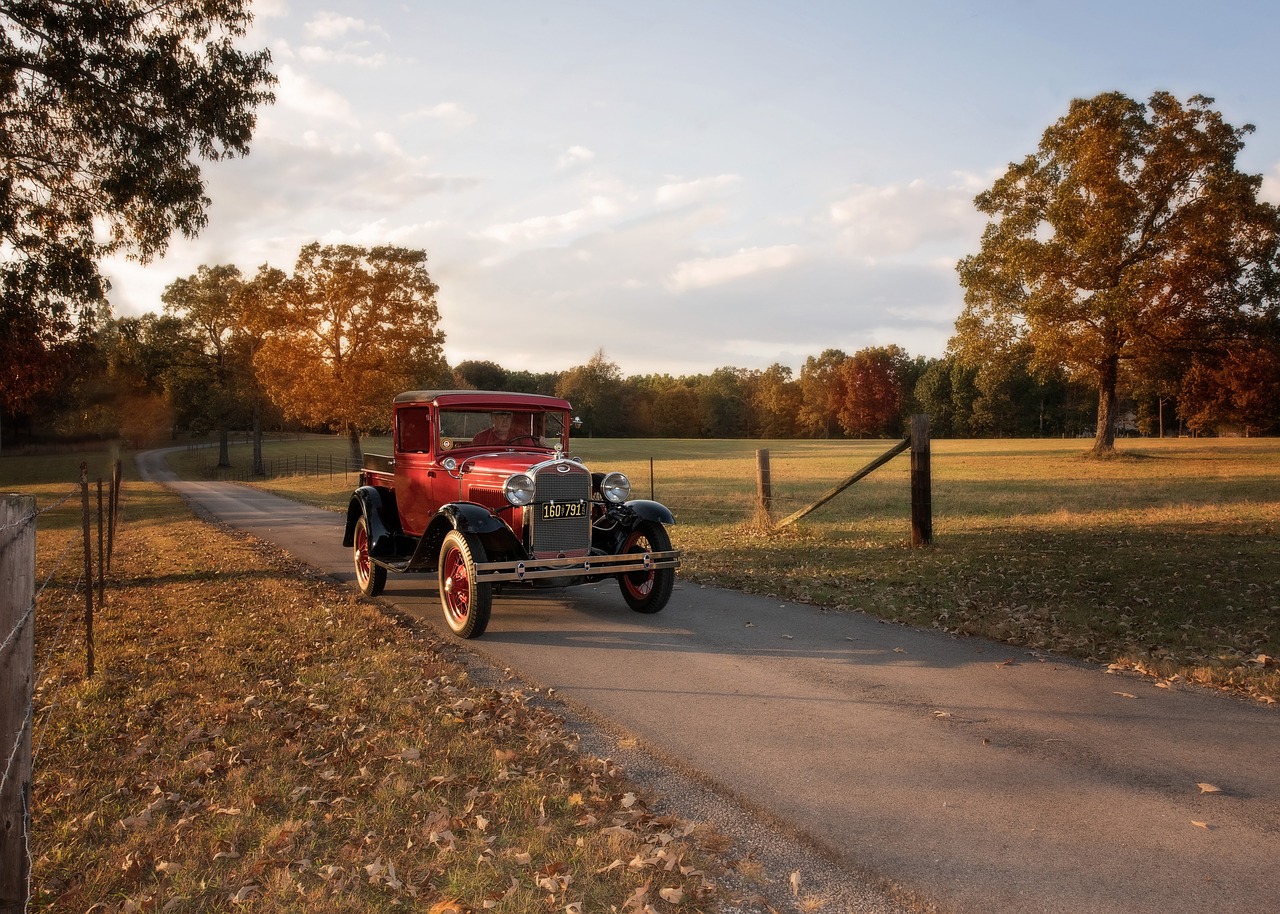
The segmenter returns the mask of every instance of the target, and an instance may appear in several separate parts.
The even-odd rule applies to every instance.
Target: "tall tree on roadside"
[[[1185,105],[1166,92],[1156,92],[1145,105],[1115,92],[1072,102],[1067,114],[1044,133],[1037,152],[1016,163],[974,202],[991,219],[983,233],[980,251],[957,264],[966,302],[951,346],[969,364],[999,358],[1001,349],[1024,340],[1032,347],[1034,366],[1042,372],[1059,366],[1092,382],[1099,398],[1093,454],[1105,456],[1114,450],[1116,386],[1123,370],[1142,371],[1145,362],[1167,359],[1171,350],[1194,351],[1225,345],[1238,334],[1240,321],[1277,308],[1277,239],[1280,234],[1280,209],[1257,199],[1262,177],[1238,172],[1235,159],[1252,127],[1233,128],[1211,107],[1212,99],[1195,95]]]
[[[9,411],[24,410],[55,381],[71,347],[82,343],[106,314],[107,283],[98,269],[102,258],[124,252],[144,262],[161,254],[175,231],[192,238],[205,226],[208,200],[198,163],[247,154],[258,106],[272,101],[268,51],[244,51],[237,46],[252,20],[249,0],[113,0],[109,2],[64,2],[60,0],[0,0],[0,364],[25,367],[21,376],[5,371],[3,399]]]
[[[170,283],[161,296],[167,314],[180,319],[185,346],[181,360],[171,371],[172,384],[200,392],[191,399],[219,436],[219,466],[230,466],[228,441],[231,424],[252,422],[261,408],[261,398],[253,369],[253,356],[258,344],[256,335],[250,331],[245,310],[245,282],[239,269],[233,265],[201,266],[196,274]],[[262,468],[259,462],[254,471],[260,473]]]
[[[254,362],[265,391],[286,417],[310,424],[332,426],[348,437],[353,458],[361,460],[361,432],[387,423],[392,398],[401,391],[437,386],[451,377],[442,354],[443,334],[438,328],[440,318],[435,299],[437,287],[428,274],[426,252],[393,246],[365,247],[311,243],[301,250],[291,277],[264,265],[248,290],[251,306],[250,321],[263,336]]]

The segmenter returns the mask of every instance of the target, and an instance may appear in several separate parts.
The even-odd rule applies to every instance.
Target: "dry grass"
[[[96,614],[97,675],[85,681],[78,569],[79,497],[39,516],[37,580],[50,581],[38,598],[32,911],[347,911],[426,910],[456,899],[459,911],[531,912],[714,909],[719,897],[693,827],[651,815],[611,761],[581,756],[560,721],[518,690],[477,688],[425,635],[389,619],[351,591],[317,577],[275,550],[196,521],[175,496],[156,486],[130,482],[104,606]],[[20,486],[46,508],[68,492],[66,483]]]

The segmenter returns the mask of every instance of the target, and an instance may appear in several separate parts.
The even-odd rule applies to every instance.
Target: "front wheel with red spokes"
[[[624,600],[630,608],[637,612],[649,614],[658,612],[665,607],[673,591],[675,568],[651,568],[642,571],[620,574],[618,578]],[[627,534],[621,553],[639,554],[670,551],[671,547],[670,537],[665,528],[659,522],[643,521]]]
[[[453,529],[446,535],[441,548],[438,567],[440,600],[446,623],[454,634],[462,638],[476,638],[484,632],[489,621],[492,601],[492,584],[477,583],[474,570],[476,563],[486,561],[483,547],[476,536]]]

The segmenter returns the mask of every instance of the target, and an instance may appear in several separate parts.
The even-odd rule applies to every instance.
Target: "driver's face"
[[[491,417],[495,430],[505,435],[510,429],[512,421],[512,415],[509,413],[494,413]]]

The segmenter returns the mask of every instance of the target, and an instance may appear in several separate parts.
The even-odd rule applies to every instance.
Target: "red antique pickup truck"
[[[366,455],[359,485],[350,499],[343,543],[353,549],[357,581],[363,594],[375,596],[384,588],[388,571],[437,574],[441,604],[448,627],[461,638],[477,638],[488,627],[494,590],[518,587],[560,587],[615,578],[626,604],[639,613],[657,613],[669,602],[680,554],[672,549],[667,527],[675,522],[670,510],[655,501],[630,499],[630,483],[622,473],[595,474],[568,453],[572,407],[563,399],[539,395],[465,390],[405,392],[394,398],[393,456]]]

